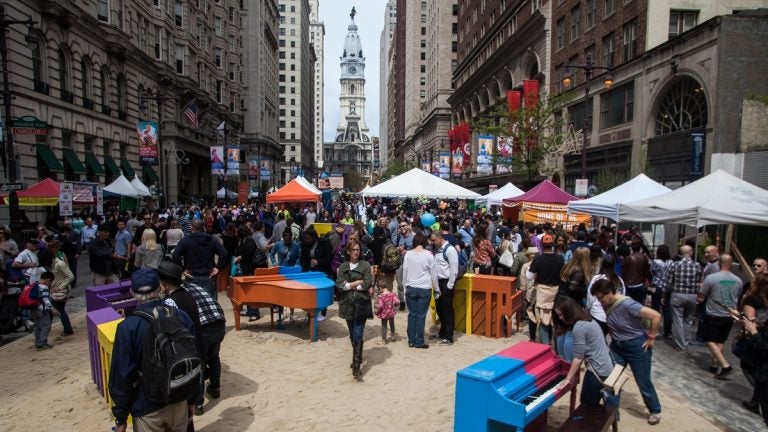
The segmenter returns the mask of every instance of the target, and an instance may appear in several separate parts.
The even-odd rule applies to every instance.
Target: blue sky
[[[320,19],[325,23],[324,62],[324,142],[333,142],[339,119],[339,99],[340,87],[339,80],[340,74],[339,59],[342,54],[344,42],[350,20],[349,13],[354,5],[357,13],[355,19],[362,44],[363,52],[366,59],[365,77],[366,111],[366,122],[372,136],[379,136],[379,50],[380,34],[383,28],[386,0],[319,0]]]

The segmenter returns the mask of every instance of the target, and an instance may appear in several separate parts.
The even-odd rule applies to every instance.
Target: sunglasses
[[[405,225],[400,225],[399,228],[406,228],[409,226]]]

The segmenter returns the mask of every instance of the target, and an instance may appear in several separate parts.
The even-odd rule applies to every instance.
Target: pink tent
[[[538,224],[547,222],[551,223],[564,224],[567,230],[572,224],[589,223],[590,217],[586,215],[574,213],[570,214],[567,211],[567,202],[579,199],[567,193],[548,180],[545,180],[524,194],[503,200],[504,217]]]
[[[567,193],[554,184],[549,180],[545,180],[524,194],[514,197],[508,198],[503,200],[503,205],[507,207],[513,207],[522,202],[527,202],[547,204],[563,204],[567,205],[567,202],[580,199]]]

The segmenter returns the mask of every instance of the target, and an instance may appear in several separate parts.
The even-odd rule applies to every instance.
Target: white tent
[[[322,194],[322,192],[313,184],[307,180],[302,176],[297,176],[296,179],[301,185],[308,189],[317,194]]]
[[[481,196],[474,192],[464,188],[426,172],[417,168],[415,168],[387,181],[374,186],[363,192],[363,197],[420,197],[440,199],[475,199]]]
[[[123,196],[127,196],[135,198],[143,195],[143,193],[134,188],[132,184],[127,180],[125,176],[121,174],[117,179],[103,189],[104,191],[112,193]]]
[[[225,188],[222,187],[222,188],[218,190],[216,194],[217,198],[222,198],[222,200],[225,196]],[[228,198],[232,198],[233,199],[238,197],[237,193],[230,190],[227,190],[227,192]]]
[[[137,176],[132,180],[131,179],[130,184],[138,191],[141,196],[149,196],[153,195],[151,193],[144,183],[139,180]]]
[[[722,170],[718,170],[703,178],[666,194],[642,200],[625,203],[620,205],[619,217],[623,220],[663,223],[677,223],[699,227],[715,224],[736,224],[761,225],[768,224],[768,191],[731,175]]]
[[[516,197],[525,193],[525,192],[518,188],[510,182],[500,188],[486,195],[484,195],[476,199],[475,202],[478,205],[486,205],[490,206],[495,205],[501,205],[503,199]]]
[[[619,219],[619,205],[628,202],[641,200],[661,195],[670,192],[670,189],[656,182],[648,177],[644,174],[639,174],[638,176],[618,186],[603,193],[587,199],[568,202],[568,211],[572,213],[583,213],[595,216],[606,217],[618,221]]]

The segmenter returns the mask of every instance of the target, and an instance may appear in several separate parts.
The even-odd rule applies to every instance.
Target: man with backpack
[[[186,313],[174,307],[166,305],[160,297],[160,282],[155,269],[142,268],[133,273],[131,281],[131,291],[138,303],[136,310],[117,326],[113,349],[108,386],[110,395],[114,403],[112,410],[115,420],[115,432],[127,431],[127,417],[132,414],[135,431],[158,431],[183,432],[187,430],[190,416],[188,401],[196,398],[200,390],[201,372],[200,359],[192,321]]]
[[[440,321],[440,329],[436,337],[440,339],[439,345],[448,346],[453,345],[454,325],[453,296],[456,279],[459,269],[459,258],[457,250],[446,241],[440,231],[436,231],[431,234],[431,240],[434,250],[435,262],[439,294],[436,295],[437,311]]]

